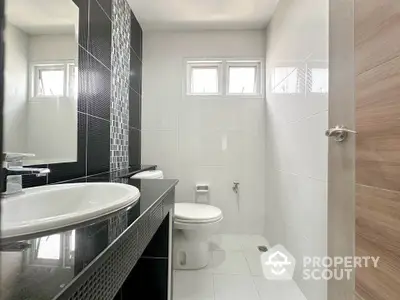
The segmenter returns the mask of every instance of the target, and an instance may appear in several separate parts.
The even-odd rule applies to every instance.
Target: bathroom
[[[176,300],[396,300],[400,298],[399,189],[396,178],[400,158],[396,147],[398,111],[400,50],[400,5],[394,0],[297,0],[201,1],[155,0],[0,0],[2,27],[0,63],[1,125],[0,144],[3,155],[0,235],[0,299],[100,299],[121,300],[134,298]],[[336,278],[322,275],[339,274],[343,265],[323,265],[322,260],[356,259],[375,258],[373,266],[350,265],[346,270],[349,277]]]

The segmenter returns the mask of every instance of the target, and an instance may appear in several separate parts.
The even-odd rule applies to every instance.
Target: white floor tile
[[[173,300],[214,300],[214,298],[194,298],[196,299],[192,298],[177,298],[173,297]]]
[[[174,293],[173,298],[176,300],[197,300],[214,299],[214,290],[213,275],[208,273],[193,271],[174,271]]]
[[[237,275],[214,275],[215,300],[259,300],[258,294],[251,276]]]
[[[261,246],[269,246],[267,241],[266,238],[260,235],[242,235],[240,238],[241,246],[242,244],[242,250],[244,251],[251,250],[255,250],[259,249],[256,247]]]
[[[215,274],[235,274],[250,275],[250,270],[247,262],[242,252],[230,251],[213,251],[212,267],[209,268],[210,271]]]
[[[174,271],[174,291],[173,300],[259,300],[260,294],[263,300],[305,300],[300,291],[295,284],[269,282],[262,277],[262,270],[260,262],[260,253],[256,247],[263,245],[269,246],[267,241],[262,235],[244,235],[220,234],[212,237],[209,265],[204,269],[192,271]]]
[[[241,251],[242,249],[242,240],[241,235],[225,234],[217,234],[219,235],[214,235],[211,240],[211,250],[215,250],[234,251]]]
[[[257,250],[246,250],[248,251],[244,251],[243,253],[248,264],[251,274],[251,275],[256,276],[263,276],[263,273],[261,263],[261,255],[262,253]]]
[[[268,280],[263,277],[253,277],[255,285],[259,293],[261,300],[273,300],[277,299],[282,300],[307,300],[300,290],[297,285],[294,281],[280,281]]]

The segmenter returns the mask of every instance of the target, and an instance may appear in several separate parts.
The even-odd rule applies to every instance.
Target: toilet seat
[[[218,222],[222,219],[222,211],[218,208],[210,205],[193,203],[175,203],[175,223],[192,224],[206,224]]]

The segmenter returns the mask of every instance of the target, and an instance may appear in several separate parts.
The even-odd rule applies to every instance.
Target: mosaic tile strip
[[[129,85],[130,63],[130,44],[131,10],[126,0],[112,0],[112,47],[111,60],[112,64],[111,107],[111,114],[110,119],[111,123],[110,132],[110,170],[117,170],[129,167]]]

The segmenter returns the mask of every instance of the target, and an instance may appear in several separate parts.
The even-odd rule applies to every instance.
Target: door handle
[[[357,134],[357,132],[353,130],[351,130],[342,125],[336,125],[336,126],[327,130],[326,129],[325,135],[328,137],[334,137],[335,141],[338,142],[342,142],[346,140],[348,136],[349,133],[353,134]]]

